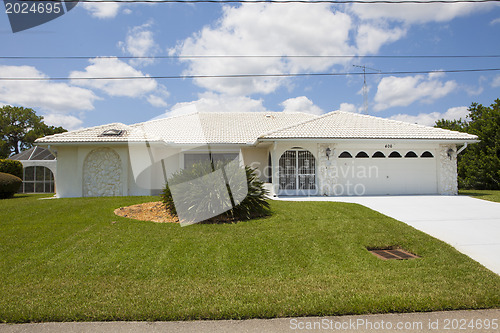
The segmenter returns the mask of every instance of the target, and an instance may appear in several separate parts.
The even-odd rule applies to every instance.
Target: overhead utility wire
[[[5,60],[61,60],[70,59],[85,60],[93,58],[115,59],[193,59],[242,58],[377,58],[400,59],[431,58],[441,58],[445,59],[450,58],[500,58],[500,55],[167,55],[165,56],[0,56],[0,59]]]
[[[39,0],[37,1],[60,2],[64,2],[69,3],[73,2],[92,3],[192,3],[269,3],[278,3],[285,4],[292,3],[315,4],[352,4],[350,3],[359,4],[425,4],[438,3],[445,4],[468,3],[479,3],[500,2],[500,0]],[[31,0],[21,0],[24,1],[33,1]]]
[[[52,77],[54,78],[46,77],[39,78],[31,77],[0,77],[0,81],[54,81],[77,80],[124,80],[147,79],[188,79],[211,78],[243,78],[278,77],[297,77],[320,76],[338,76],[361,75],[395,75],[418,74],[443,73],[462,73],[479,72],[500,71],[500,68],[486,68],[482,69],[463,69],[441,70],[419,71],[401,71],[368,73],[360,72],[327,73],[295,73],[273,74],[244,74],[222,75],[183,75],[161,76],[134,76],[112,77]]]

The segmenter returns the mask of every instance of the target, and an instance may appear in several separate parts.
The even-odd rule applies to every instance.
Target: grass
[[[356,204],[325,202],[272,202],[273,217],[226,225],[200,224],[182,228],[178,225],[136,221],[115,216],[112,211],[117,207],[155,200],[150,197],[87,198],[40,200],[38,195],[25,195],[0,201],[0,322],[149,320],[238,319],[422,311],[489,308],[500,307],[500,277],[443,243],[402,223]],[[382,261],[366,251],[366,247],[380,247],[398,245],[423,258],[403,261]]]
[[[500,202],[500,190],[460,190],[459,193],[461,195],[465,195],[475,197],[477,198],[495,202]]]

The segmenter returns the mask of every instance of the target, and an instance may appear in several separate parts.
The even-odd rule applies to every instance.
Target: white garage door
[[[428,150],[426,151],[397,151],[387,152],[377,151],[373,152],[357,151],[344,151],[337,156],[337,181],[334,190],[335,195],[376,195],[437,194],[437,165],[434,151]]]

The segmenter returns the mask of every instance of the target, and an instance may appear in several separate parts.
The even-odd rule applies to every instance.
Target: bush
[[[0,199],[9,198],[13,196],[19,189],[22,183],[22,181],[20,178],[7,173],[4,173],[0,172]]]
[[[22,179],[23,175],[23,166],[21,162],[16,160],[0,159],[0,172],[3,173],[7,173],[15,176]]]
[[[209,222],[231,222],[269,215],[269,203],[265,200],[268,193],[264,188],[262,183],[257,176],[255,170],[247,166],[243,169],[235,161],[228,163],[217,162],[214,166],[208,162],[196,164],[191,168],[181,170],[170,177],[161,195],[162,200],[167,210],[171,215],[181,217],[183,225],[202,221]]]

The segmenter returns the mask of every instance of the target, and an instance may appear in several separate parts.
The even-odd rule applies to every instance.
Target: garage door
[[[378,151],[371,152],[361,151],[344,151],[337,156],[337,181],[334,190],[334,195],[393,195],[416,194],[437,194],[437,168],[435,152],[429,150],[423,151],[410,151],[395,151],[386,152]]]

